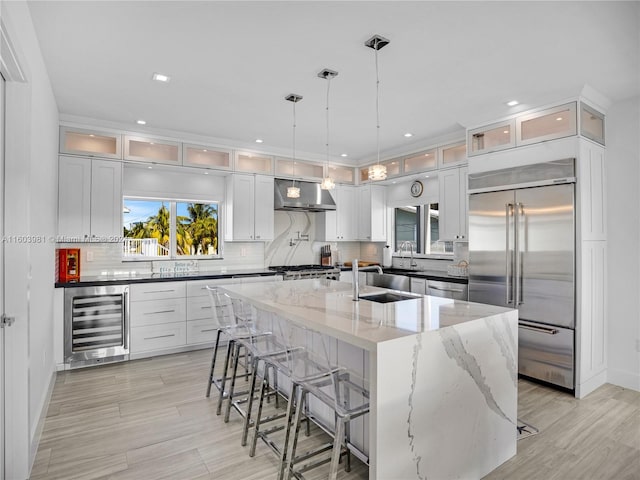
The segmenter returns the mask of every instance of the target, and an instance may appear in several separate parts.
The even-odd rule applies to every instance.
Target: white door
[[[4,397],[5,393],[4,372],[4,328],[0,328],[0,480],[4,480],[5,476],[5,406]],[[4,78],[0,75],[0,236],[4,238],[4,140],[5,84]],[[0,313],[4,313],[4,243],[0,241]]]

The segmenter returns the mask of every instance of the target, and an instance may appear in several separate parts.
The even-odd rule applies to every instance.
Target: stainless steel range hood
[[[274,206],[275,210],[302,211],[320,212],[336,210],[336,205],[334,200],[329,191],[320,189],[320,184],[311,182],[300,181],[296,180],[295,185],[300,188],[300,198],[287,198],[287,188],[292,186],[292,180],[275,178]]]

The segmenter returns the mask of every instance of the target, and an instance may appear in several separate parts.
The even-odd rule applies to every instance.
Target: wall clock
[[[422,182],[418,180],[416,180],[411,184],[410,191],[412,196],[415,197],[420,197],[423,192],[423,187],[424,189]]]

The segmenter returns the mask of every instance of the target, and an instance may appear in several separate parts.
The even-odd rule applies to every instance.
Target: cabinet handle
[[[202,333],[207,332],[216,331],[219,329],[215,328],[210,328],[212,329],[205,329],[201,330]]]
[[[257,239],[262,238],[258,235],[256,235],[255,238]]]
[[[167,310],[152,312],[145,312],[144,315],[152,315],[166,313],[171,313],[175,312],[175,309],[170,309],[172,310]]]
[[[442,288],[434,286],[429,286],[429,289],[431,289],[448,292],[463,293],[464,291],[465,290],[455,289]]]
[[[173,334],[169,334],[167,335],[163,335],[151,337],[145,337],[144,340],[149,340],[163,338],[174,337],[177,335]]]
[[[201,309],[209,309],[213,308],[209,305],[210,306],[201,306]]]
[[[163,293],[174,292],[175,290],[176,289],[171,289],[169,290],[158,290],[142,292],[146,294],[157,293]]]

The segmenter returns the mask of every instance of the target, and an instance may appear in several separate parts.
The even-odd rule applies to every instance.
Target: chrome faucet
[[[403,254],[406,249],[407,245],[409,246],[410,254],[410,268],[416,267],[418,266],[416,260],[415,262],[414,255],[415,251],[414,242],[410,241],[403,241],[400,247],[401,263],[401,264],[404,268],[404,258]]]
[[[374,270],[382,275],[384,270],[378,265],[373,265],[366,267],[358,268],[358,259],[354,259],[352,262],[353,289],[353,301],[359,301],[359,271],[370,271]]]

